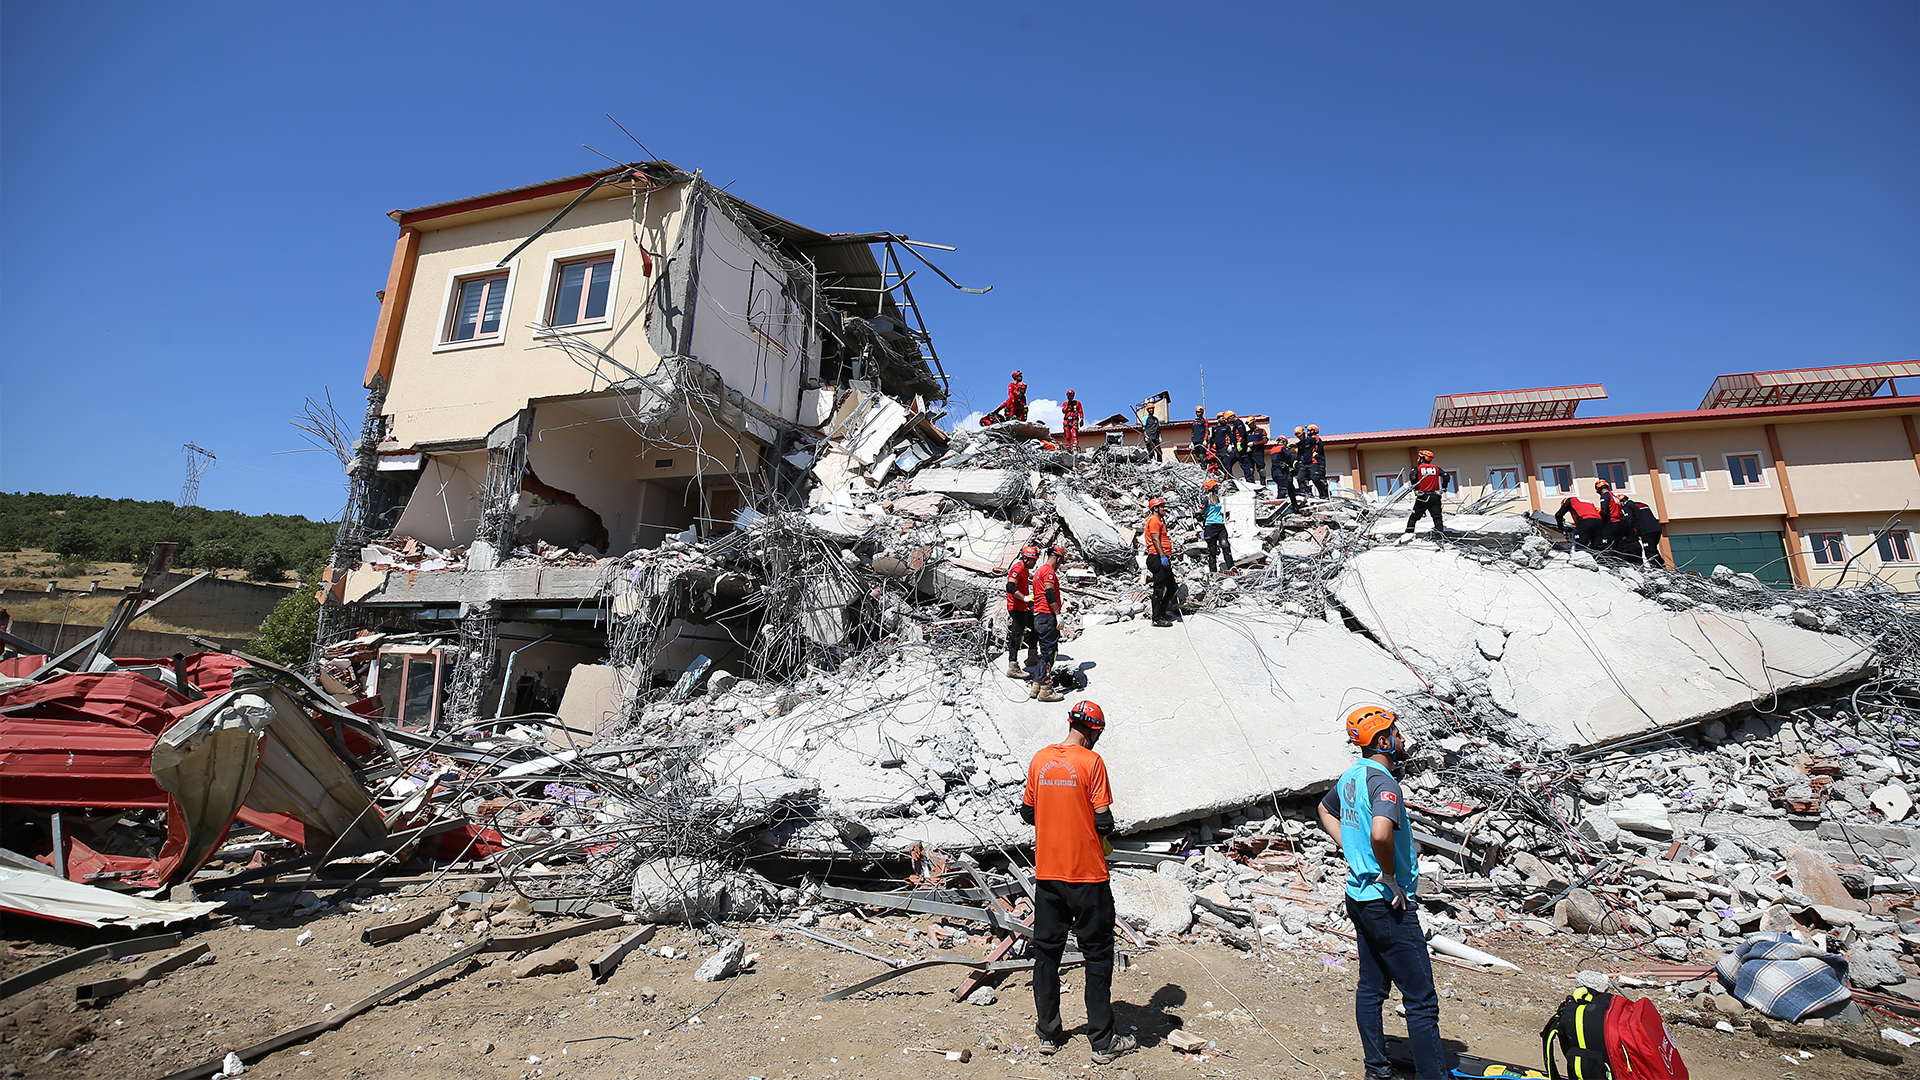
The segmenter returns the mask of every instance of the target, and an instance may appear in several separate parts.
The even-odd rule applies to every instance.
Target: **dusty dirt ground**
[[[1260,960],[1200,940],[1124,949],[1131,963],[1115,975],[1116,1016],[1144,1047],[1107,1067],[1092,1066],[1084,1035],[1052,1059],[1032,1053],[1032,997],[1026,973],[1010,974],[989,1007],[952,1001],[963,967],[914,972],[848,1001],[823,1003],[821,995],[885,970],[877,962],[767,926],[734,927],[759,958],[748,972],[717,984],[697,983],[693,973],[714,945],[686,927],[662,927],[647,949],[634,951],[604,985],[593,982],[585,963],[630,932],[618,926],[562,943],[578,971],[515,979],[515,957],[497,953],[437,975],[342,1027],[248,1065],[248,1077],[312,1080],[429,1077],[609,1080],[652,1075],[715,1078],[1023,1077],[1027,1078],[1358,1077],[1363,1073],[1353,1029],[1354,962],[1341,951],[1271,950]],[[127,970],[109,961],[66,975],[0,1003],[0,1075],[30,1079],[75,1077],[156,1078],[313,1021],[475,941],[470,928],[428,929],[380,947],[360,944],[360,931],[425,909],[421,899],[382,913],[393,897],[374,896],[366,910],[232,926],[190,934],[182,945],[210,944],[216,963],[186,968],[96,1007],[75,1007],[74,987]],[[1614,972],[1647,968],[1646,957],[1583,948],[1579,938],[1539,939],[1517,933],[1472,941],[1523,966],[1522,975],[1437,966],[1444,1036],[1454,1048],[1521,1065],[1539,1066],[1538,1029],[1583,967]],[[1915,1066],[1882,1067],[1820,1049],[1804,1060],[1746,1032],[1727,1033],[1673,1021],[1683,1006],[1658,989],[1653,994],[1694,1077],[1704,1080],[1920,1076]],[[985,954],[981,935],[944,952],[925,943],[930,918],[835,916],[818,929],[872,951],[904,959]],[[27,954],[98,944],[97,932],[18,918],[5,922],[0,978],[19,974],[49,958]],[[1221,1053],[1179,1054],[1164,1039],[1177,1026],[1214,1041]],[[1067,972],[1066,1018],[1070,1030],[1083,1020],[1078,974]],[[972,1050],[968,1064],[905,1048]],[[449,881],[435,891],[450,898],[462,885]],[[542,917],[541,930],[570,921]],[[1389,1035],[1405,1027],[1389,1014]]]

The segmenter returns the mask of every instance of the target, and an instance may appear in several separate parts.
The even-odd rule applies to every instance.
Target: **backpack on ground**
[[[1660,1014],[1651,1001],[1592,991],[1584,987],[1576,990],[1564,1001],[1542,1030],[1543,1068],[1556,1080],[1689,1080],[1688,1070],[1670,1039]]]

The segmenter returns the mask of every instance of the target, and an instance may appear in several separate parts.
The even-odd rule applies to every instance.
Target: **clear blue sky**
[[[888,229],[960,247],[942,265],[989,296],[919,289],[962,412],[997,402],[1010,368],[1023,368],[1037,398],[1076,387],[1094,418],[1163,388],[1188,412],[1204,364],[1209,404],[1342,431],[1420,425],[1436,393],[1603,381],[1613,396],[1587,413],[1692,407],[1716,373],[1920,357],[1920,8],[1911,2],[1801,3],[1062,5],[86,4],[8,2],[0,18],[0,488],[172,499],[189,439],[221,455],[201,488],[204,506],[333,516],[344,501],[336,465],[321,455],[273,456],[303,445],[287,419],[325,386],[352,418],[396,227],[383,213],[597,168],[583,142],[622,159],[639,153],[601,114],[611,110],[662,156],[780,214],[825,231]]]

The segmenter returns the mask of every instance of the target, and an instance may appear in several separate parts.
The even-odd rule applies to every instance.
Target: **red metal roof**
[[[1447,439],[1480,439],[1499,436],[1526,437],[1625,427],[1643,427],[1707,421],[1751,420],[1835,413],[1920,409],[1920,396],[1866,398],[1839,402],[1810,402],[1759,407],[1706,409],[1541,421],[1502,423],[1468,427],[1404,429],[1322,435],[1328,446]]]
[[[1892,378],[1920,376],[1920,360],[1892,363],[1809,368],[1722,375],[1716,378],[1699,406],[1702,410],[1799,403],[1811,403],[1861,399],[1876,396]]]
[[[1495,423],[1571,419],[1581,400],[1604,399],[1607,395],[1602,384],[1585,384],[1573,386],[1443,395],[1435,398],[1430,424],[1434,428],[1473,426]]]

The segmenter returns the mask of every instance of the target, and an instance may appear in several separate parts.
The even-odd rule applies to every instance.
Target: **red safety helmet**
[[[1364,748],[1370,746],[1380,734],[1395,724],[1397,719],[1394,714],[1378,705],[1364,705],[1351,710],[1346,717],[1347,734],[1353,744]]]
[[[1149,500],[1148,505],[1149,512],[1157,511],[1165,508],[1166,504],[1165,498],[1161,497],[1154,497]]]
[[[1023,378],[1023,372],[1016,370],[1011,373],[1011,377],[1016,381]]]
[[[1067,397],[1073,397],[1076,391],[1070,388],[1066,391]]]
[[[1067,556],[1067,550],[1063,543],[1056,542],[1049,548],[1048,553],[1053,556],[1063,558]]]
[[[1105,726],[1104,713],[1098,704],[1090,700],[1083,700],[1075,705],[1069,712],[1069,723],[1084,726],[1094,732],[1102,732]]]
[[[1029,543],[1023,547],[1019,554],[1022,559],[1037,559],[1040,553],[1038,547]]]

